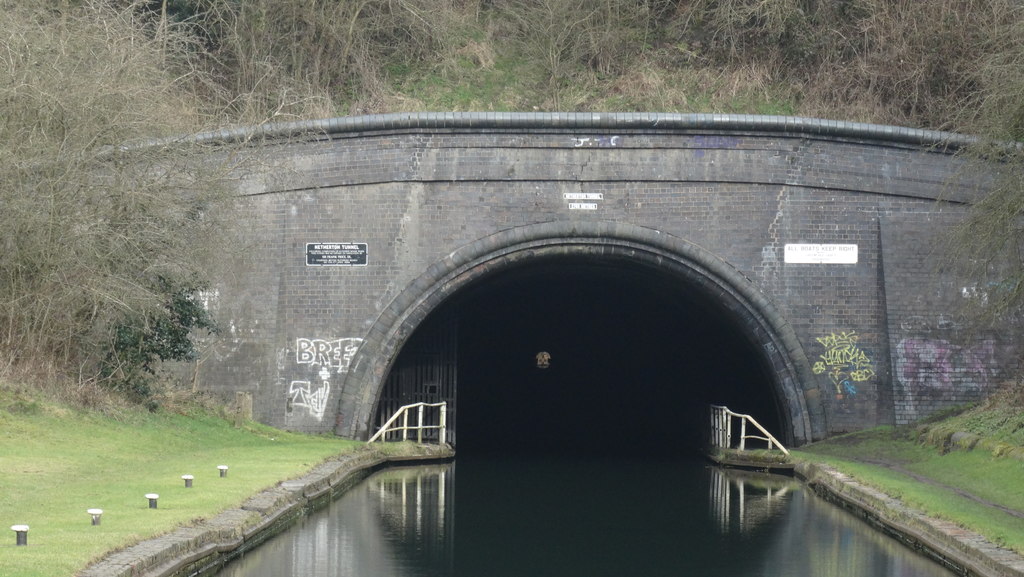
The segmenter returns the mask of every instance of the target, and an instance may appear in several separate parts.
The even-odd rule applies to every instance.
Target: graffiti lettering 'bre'
[[[846,395],[857,395],[857,389],[855,383],[867,381],[875,376],[873,363],[867,355],[858,345],[859,336],[853,331],[837,333],[833,333],[828,336],[815,339],[826,349],[812,368],[815,374],[827,374],[834,387],[837,398],[842,398]]]
[[[347,373],[351,366],[352,360],[364,340],[360,338],[320,339],[299,338],[296,341],[296,363],[309,368],[318,367],[316,379],[291,380],[288,392],[287,412],[291,413],[296,407],[306,409],[313,418],[322,421],[326,413],[331,390],[331,375]]]
[[[350,368],[352,359],[363,342],[363,338],[344,338],[331,340],[319,339],[297,338],[296,343],[296,362],[301,365],[318,365],[322,367],[328,367],[339,373],[346,373]]]

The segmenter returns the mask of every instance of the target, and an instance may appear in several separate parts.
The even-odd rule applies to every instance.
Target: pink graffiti
[[[955,345],[945,340],[931,339],[905,339],[897,345],[897,377],[902,384],[909,389],[921,392],[933,391],[938,392],[951,392],[957,389],[982,389],[988,386],[990,378],[994,373],[995,363],[995,347],[993,341],[987,340],[971,347]]]

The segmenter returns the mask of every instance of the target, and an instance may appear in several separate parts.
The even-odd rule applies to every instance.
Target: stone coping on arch
[[[118,148],[124,150],[181,143],[214,144],[225,142],[239,142],[392,130],[473,129],[617,129],[678,131],[699,130],[774,133],[814,137],[863,139],[955,151],[978,141],[976,137],[950,132],[886,125],[793,116],[704,113],[614,112],[409,112],[340,117],[324,119],[265,124],[212,131],[187,136],[150,140]]]

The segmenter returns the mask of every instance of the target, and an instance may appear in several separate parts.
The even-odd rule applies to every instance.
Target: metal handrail
[[[408,430],[417,430],[417,443],[423,443],[423,431],[430,429],[439,429],[438,440],[439,444],[446,444],[446,428],[447,402],[432,403],[418,402],[400,407],[366,443],[371,443],[382,438],[388,433],[401,431],[403,441],[408,440]],[[424,425],[424,411],[425,407],[440,407],[439,425]],[[417,423],[411,427],[408,423],[408,413],[412,408],[417,408]],[[401,426],[392,426],[399,418],[403,419]]]
[[[750,415],[736,413],[724,406],[711,405],[711,425],[712,429],[711,442],[714,447],[727,449],[732,447],[732,418],[739,418],[741,424],[739,440],[739,450],[745,450],[745,443],[747,439],[754,439],[768,442],[768,450],[772,450],[775,446],[788,456],[789,452],[780,442],[765,429]],[[746,431],[747,422],[751,423],[764,436],[748,435]]]

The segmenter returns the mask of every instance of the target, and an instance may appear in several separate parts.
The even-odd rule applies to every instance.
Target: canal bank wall
[[[940,563],[959,575],[974,577],[1024,577],[1024,557],[1010,550],[998,546],[976,533],[965,529],[950,521],[929,517],[904,505],[898,500],[861,483],[854,478],[825,465],[803,462],[796,465],[793,474],[820,496],[852,512],[879,530]]]
[[[389,466],[451,459],[456,455],[450,447],[418,446],[415,454],[389,455],[370,450],[337,456],[319,465],[303,476],[283,482],[250,498],[237,508],[227,510],[214,517],[114,552],[79,573],[77,577],[177,577],[210,575],[232,559],[258,546],[312,511],[321,508],[376,470]],[[893,498],[825,465],[803,462],[795,466],[793,474],[819,496],[852,512],[879,530],[940,563],[959,575],[974,577],[1024,577],[1024,557],[990,542],[983,537],[952,522],[928,517]]]
[[[309,512],[321,508],[373,472],[388,466],[446,460],[454,457],[454,451],[448,446],[419,445],[413,454],[391,455],[372,449],[337,456],[319,465],[303,476],[283,482],[250,498],[237,508],[227,510],[213,517],[112,553],[79,573],[77,577],[178,577],[210,575],[232,559],[254,548],[285,529]]]

